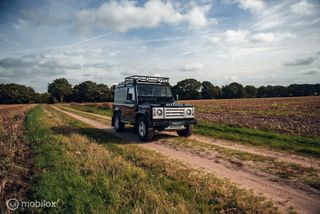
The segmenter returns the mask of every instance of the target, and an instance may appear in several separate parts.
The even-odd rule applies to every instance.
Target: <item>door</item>
[[[123,120],[127,122],[134,122],[135,114],[135,102],[136,100],[134,87],[132,86],[127,89],[127,98],[125,102],[125,108],[123,110]]]

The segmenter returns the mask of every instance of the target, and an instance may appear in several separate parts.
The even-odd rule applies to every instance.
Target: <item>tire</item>
[[[154,132],[152,128],[152,130],[149,130],[148,122],[147,121],[145,117],[139,117],[137,121],[136,130],[138,136],[140,140],[147,142],[152,140]]]
[[[121,119],[119,113],[116,113],[114,116],[114,124],[115,130],[116,132],[120,132],[124,131],[125,127],[125,123],[121,122]]]
[[[192,135],[193,131],[193,125],[188,125],[187,124],[186,129],[177,131],[177,134],[182,137],[190,137]]]

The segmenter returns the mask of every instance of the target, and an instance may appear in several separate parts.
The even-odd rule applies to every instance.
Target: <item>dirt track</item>
[[[166,155],[171,158],[179,161],[191,167],[201,169],[205,171],[216,175],[223,178],[228,179],[244,188],[253,190],[257,193],[264,195],[277,203],[281,210],[285,211],[292,207],[294,207],[296,211],[303,213],[318,213],[320,209],[320,198],[319,194],[315,194],[296,189],[283,183],[273,182],[264,178],[244,171],[240,169],[231,169],[220,163],[217,163],[213,161],[185,151],[176,150],[154,142],[146,143],[142,143],[132,132],[116,133],[110,126],[76,114],[65,111],[53,106],[56,109],[76,119],[86,123],[96,128],[105,130],[107,132],[115,135],[123,139],[129,140],[133,143],[143,147]],[[310,163],[308,158],[304,158],[296,156],[289,156],[285,154],[270,152],[268,154],[280,159],[305,164]],[[251,147],[239,147],[238,149],[252,152],[261,153],[261,151]],[[220,142],[207,138],[203,138],[199,139],[208,143],[218,143],[220,146]],[[234,145],[225,143],[221,146],[229,147]],[[311,165],[319,167],[319,162],[317,162]],[[198,135],[192,138],[199,140]]]

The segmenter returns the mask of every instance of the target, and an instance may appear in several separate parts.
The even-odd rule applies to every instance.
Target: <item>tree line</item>
[[[52,83],[48,84],[48,88],[47,92],[43,93],[39,93],[35,92],[33,88],[13,83],[9,84],[0,84],[0,104],[11,104],[34,103],[46,103],[69,102],[109,102],[113,100],[113,92],[115,85],[110,88],[104,84],[98,84],[94,82],[90,81],[86,81],[74,86],[72,86],[65,78],[61,78],[53,81]]]
[[[269,85],[256,88],[255,86],[249,85],[244,86],[236,82],[231,83],[227,85],[221,87],[213,85],[211,82],[207,81],[200,82],[195,79],[187,79],[180,81],[172,87],[172,91],[175,96],[178,95],[179,99],[187,100],[190,99],[221,99],[244,98],[252,98],[275,97],[305,96],[313,96],[320,95],[320,84],[292,84],[288,86],[273,86]]]
[[[113,101],[113,97],[115,85],[109,87],[104,84],[100,84],[90,81],[86,81],[73,86],[64,78],[60,78],[53,81],[52,83],[48,84],[48,90],[44,93],[37,93],[33,88],[13,83],[7,84],[0,84],[0,104],[42,103],[71,102],[108,102]],[[214,85],[208,81],[201,82],[195,79],[185,79],[172,86],[172,91],[175,97],[178,95],[179,99],[221,99],[244,98],[280,97],[297,96],[311,96],[320,95],[320,84],[292,84],[288,86],[263,86],[256,88],[255,86],[249,85],[244,86],[236,82],[221,87]]]

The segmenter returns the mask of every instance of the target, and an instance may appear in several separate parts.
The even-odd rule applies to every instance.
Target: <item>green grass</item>
[[[73,108],[73,109],[87,112],[92,113],[108,116],[112,117],[113,112],[111,111],[113,110],[106,107],[101,106],[85,105],[69,104],[70,105],[65,105],[66,107]]]
[[[256,146],[260,146],[265,147],[271,149],[282,150],[304,155],[308,155],[320,158],[320,139],[318,138],[304,137],[279,134],[269,131],[256,130],[252,129],[239,127],[220,124],[205,122],[200,122],[195,128],[195,133],[202,135],[235,141]]]
[[[73,108],[70,108],[70,106],[61,105],[57,106],[59,107],[64,111],[71,112],[69,113],[74,113],[81,116],[97,121],[102,123],[106,123],[111,125],[111,117],[104,116],[100,114],[94,114],[89,112],[85,112],[80,110],[77,110]]]
[[[39,200],[56,201],[58,202],[58,207],[46,210],[37,210],[40,211],[46,211],[56,213],[82,213],[86,212],[90,213],[96,211],[103,211],[104,203],[97,190],[98,186],[87,183],[83,176],[81,176],[79,171],[77,171],[75,165],[71,159],[67,158],[65,154],[67,148],[62,144],[58,137],[53,134],[46,120],[46,117],[43,111],[43,107],[37,106],[32,112],[28,114],[26,126],[28,131],[28,139],[32,144],[35,155],[35,166],[37,174],[34,179],[34,188],[35,198]]]

